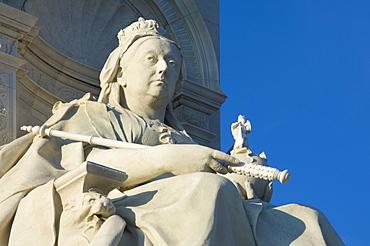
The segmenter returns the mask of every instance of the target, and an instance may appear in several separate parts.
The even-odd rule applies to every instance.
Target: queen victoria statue
[[[165,31],[156,21],[140,19],[118,33],[119,45],[109,56],[100,74],[101,92],[97,100],[88,93],[80,99],[54,105],[53,114],[40,128],[27,129],[32,132],[0,148],[0,245],[291,245],[342,245],[342,242],[324,215],[317,209],[307,206],[295,204],[276,206],[269,203],[272,193],[271,184],[267,181],[260,181],[230,172],[242,162],[259,164],[263,170],[266,165],[264,156],[252,154],[245,139],[251,125],[241,117],[239,123],[233,126],[237,143],[230,155],[198,144],[183,129],[173,112],[172,99],[181,86],[183,60],[180,47],[173,41],[165,37]],[[81,136],[92,136],[86,141],[78,140]],[[67,133],[60,137],[55,133]]]

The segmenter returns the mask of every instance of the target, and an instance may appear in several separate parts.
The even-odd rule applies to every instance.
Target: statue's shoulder
[[[69,102],[62,102],[60,101],[55,103],[52,109],[52,115],[45,123],[46,126],[50,126],[63,119],[66,119],[70,117],[75,114],[79,114],[82,112],[90,111],[90,113],[92,113],[102,111],[106,111],[106,104],[98,102],[97,102],[95,97],[90,93],[86,93],[82,98],[73,100]],[[82,108],[83,110],[78,110]]]
[[[54,105],[53,110],[53,115],[45,122],[44,126],[58,130],[86,135],[93,135],[110,139],[116,139],[115,134],[112,127],[111,118],[109,111],[111,110],[107,104],[99,102],[89,93],[80,98],[67,103],[59,102]]]
[[[103,105],[105,104],[97,102],[95,97],[90,93],[86,93],[82,98],[73,100],[69,102],[63,102],[59,101],[55,103],[52,109],[52,111],[53,115],[60,114],[60,113],[72,108],[76,108],[86,104],[86,103],[90,103],[98,105],[100,104]]]

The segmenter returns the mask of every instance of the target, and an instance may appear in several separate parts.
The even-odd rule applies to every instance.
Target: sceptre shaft
[[[131,143],[97,137],[78,134],[70,133],[62,131],[52,129],[45,126],[22,126],[20,130],[31,132],[35,135],[38,135],[42,137],[48,136],[53,137],[58,137],[63,139],[67,139],[76,141],[85,142],[91,144],[113,148],[131,148],[138,149],[148,148],[152,147],[139,144]],[[229,171],[230,171],[240,175],[245,175],[257,178],[262,179],[273,181],[274,180],[278,180],[282,183],[286,183],[290,179],[290,175],[288,170],[280,171],[275,168],[259,165],[244,163],[240,166],[234,166],[228,165]]]
[[[52,129],[45,126],[22,126],[20,130],[31,132],[35,135],[38,135],[42,137],[49,136],[72,140],[89,143],[90,144],[108,147],[113,148],[146,148],[151,146],[139,145],[141,144],[130,143],[119,141],[108,139],[97,137],[78,134],[70,133],[62,131]]]

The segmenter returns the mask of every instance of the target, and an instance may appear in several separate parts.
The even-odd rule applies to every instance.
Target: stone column
[[[15,45],[17,41],[6,36],[0,34],[0,43],[1,47],[0,58],[0,145],[4,144],[16,138],[15,130],[16,122],[16,84],[18,71],[21,71],[20,67],[26,63],[25,61],[15,57],[8,53],[4,53],[12,50],[4,50],[13,46],[6,47],[6,44]],[[4,44],[5,39],[8,43]],[[5,45],[5,49],[3,48]]]
[[[16,138],[17,103],[17,81],[26,74],[25,70],[21,68],[26,62],[25,60],[19,58],[18,54],[32,39],[36,35],[38,31],[34,26],[37,20],[37,18],[2,3],[0,3],[0,145],[7,143]]]

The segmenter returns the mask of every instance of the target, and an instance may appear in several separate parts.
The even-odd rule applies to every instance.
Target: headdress
[[[117,36],[119,40],[119,46],[123,46],[126,42],[127,44],[127,39],[133,36],[157,35],[161,36],[166,37],[166,31],[164,28],[160,27],[158,23],[154,20],[145,20],[144,18],[140,17],[137,22],[132,23],[132,24],[125,28],[119,31],[118,35]]]
[[[144,37],[155,36],[161,37],[163,39],[174,44],[180,51],[180,47],[176,43],[171,40],[166,38],[166,32],[164,28],[160,27],[158,23],[154,20],[145,20],[144,18],[140,17],[138,21],[119,31],[117,36],[119,40],[119,45],[109,56],[100,73],[100,80],[101,92],[98,101],[104,103],[108,103],[114,106],[120,106],[121,101],[120,94],[121,88],[115,79],[120,66],[120,61],[122,57],[132,44],[137,40]],[[167,107],[166,120],[171,126],[178,130],[183,131],[183,128],[174,115],[172,107],[172,102]],[[180,78],[182,78],[181,71],[180,73]]]
[[[159,26],[159,24],[154,20],[145,20],[144,18],[140,17],[137,22],[133,23],[127,27],[119,31],[117,36],[119,40],[119,45],[109,56],[104,66],[101,71],[100,76],[100,85],[102,89],[98,100],[99,102],[108,103],[108,96],[112,91],[111,84],[114,80],[118,71],[120,60],[124,54],[133,43],[140,38],[148,36],[158,36],[165,39],[170,42],[176,45],[180,49],[173,41],[168,39],[165,37],[166,33],[165,29]]]

